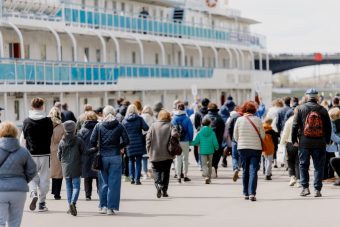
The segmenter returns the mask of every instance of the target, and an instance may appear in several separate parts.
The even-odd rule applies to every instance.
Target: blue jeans
[[[99,180],[100,194],[100,201],[99,208],[107,207],[109,209],[119,210],[120,198],[121,186],[122,160],[120,155],[113,156],[106,156],[102,157],[103,169],[99,173],[100,182]]]
[[[239,153],[237,149],[237,143],[234,141],[232,141],[232,159],[233,171],[241,169],[240,168],[240,162]]]
[[[66,183],[67,199],[69,204],[76,204],[79,196],[80,190],[80,177],[75,177],[73,178],[65,178]]]
[[[141,172],[141,165],[142,155],[137,155],[135,156],[130,156],[129,159],[129,170],[131,182],[132,181],[140,182]]]
[[[142,157],[142,164],[143,172],[146,173],[148,172],[148,157]]]
[[[309,186],[309,172],[308,172],[310,164],[310,156],[311,156],[313,160],[314,169],[314,186],[315,190],[319,190],[319,192],[322,188],[322,181],[324,172],[324,168],[326,152],[325,149],[311,149],[299,148],[299,149],[298,153],[300,162],[299,161],[300,173],[300,181],[303,188],[308,188]]]
[[[243,194],[246,196],[252,195],[256,196],[257,182],[258,178],[257,171],[258,171],[260,167],[261,155],[261,151],[259,150],[247,149],[241,149],[243,150],[239,150],[240,157],[243,170]]]

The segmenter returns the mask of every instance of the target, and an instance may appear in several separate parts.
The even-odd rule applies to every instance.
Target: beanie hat
[[[74,121],[70,120],[67,121],[63,123],[64,131],[67,133],[74,133],[76,129],[76,123]]]

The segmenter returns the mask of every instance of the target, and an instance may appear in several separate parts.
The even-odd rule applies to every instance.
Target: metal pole
[[[5,108],[4,113],[4,117],[5,121],[7,119],[8,107],[9,109],[8,105],[8,101],[7,98],[8,100],[7,93],[6,91],[4,94],[4,108]]]

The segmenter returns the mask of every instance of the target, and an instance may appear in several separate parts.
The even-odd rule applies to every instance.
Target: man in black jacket
[[[75,122],[77,122],[77,119],[75,117],[73,112],[68,110],[68,105],[69,104],[65,103],[63,105],[62,103],[61,118],[62,122],[67,122],[65,121],[71,120]]]
[[[24,136],[20,139],[25,139],[25,146],[30,152],[36,164],[38,173],[29,184],[30,191],[32,200],[29,207],[33,212],[36,208],[36,204],[38,200],[38,194],[39,196],[39,206],[38,211],[43,212],[48,210],[45,202],[46,198],[49,188],[49,162],[51,138],[53,133],[53,124],[51,119],[47,117],[44,111],[44,100],[41,98],[33,98],[31,102],[32,110],[29,111],[29,117],[24,120],[22,131]]]
[[[310,162],[310,156],[312,157],[314,166],[314,172],[315,180],[314,178],[315,197],[321,197],[322,182],[324,171],[326,144],[330,144],[331,132],[331,122],[327,110],[317,103],[318,99],[318,93],[316,89],[312,88],[307,90],[306,94],[309,100],[304,104],[298,107],[298,111],[294,118],[292,130],[292,143],[299,148],[300,171],[301,183],[303,189],[300,195],[302,196],[306,196],[310,194],[309,187],[309,173],[308,173]]]
[[[285,116],[287,112],[291,109],[290,105],[291,99],[289,96],[287,96],[283,98],[283,99],[285,106],[281,109],[279,110],[277,119],[276,126],[279,134],[280,136],[282,129],[283,131],[285,120]]]

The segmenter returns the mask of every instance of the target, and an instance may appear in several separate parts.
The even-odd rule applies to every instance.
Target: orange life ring
[[[219,0],[206,0],[206,3],[209,8],[212,8],[216,6],[218,1]]]

